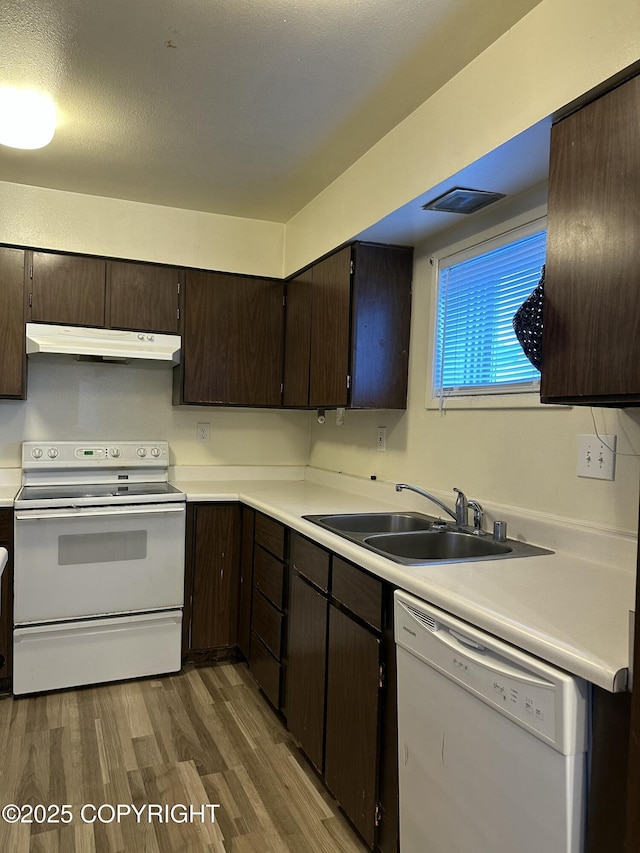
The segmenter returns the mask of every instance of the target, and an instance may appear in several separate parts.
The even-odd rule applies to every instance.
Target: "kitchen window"
[[[438,289],[432,381],[433,395],[442,407],[446,398],[460,398],[476,396],[533,393],[539,390],[539,371],[527,359],[518,342],[512,327],[513,315],[538,284],[545,260],[546,238],[545,219],[527,224],[438,260]]]

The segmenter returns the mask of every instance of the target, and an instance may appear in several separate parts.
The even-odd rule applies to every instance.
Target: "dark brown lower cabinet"
[[[638,813],[637,788],[631,810],[627,805],[627,778],[631,693],[612,693],[594,686],[592,693],[592,708],[590,762],[590,777],[588,789],[586,842],[585,853],[621,853],[625,850],[637,850],[638,846],[625,849],[625,825],[629,826]]]
[[[1,587],[0,636],[0,653],[1,657],[0,676],[0,691],[11,690],[12,665],[13,603],[13,510],[9,508],[0,508],[0,546],[7,548],[9,556],[8,561],[3,573]]]
[[[319,773],[323,771],[326,667],[327,647],[328,597],[293,571],[290,578],[287,692],[287,726],[299,741],[304,752]]]
[[[284,713],[286,696],[284,685],[286,676],[285,609],[287,582],[287,575],[284,561],[286,552],[287,530],[282,524],[258,512],[255,514],[253,560],[253,584],[251,606],[249,668],[258,684],[273,706]]]
[[[240,568],[240,592],[238,630],[238,645],[241,652],[248,661],[250,654],[251,620],[252,598],[254,545],[255,511],[244,505],[241,510],[241,545]]]
[[[189,657],[203,658],[214,651],[213,658],[225,652],[230,654],[235,651],[238,641],[238,617],[240,582],[240,508],[238,504],[212,504],[193,504],[188,507],[187,540],[187,564],[185,590],[185,615],[189,622],[187,646],[183,651]]]
[[[367,843],[373,848],[375,839],[377,794],[380,674],[380,638],[332,604],[330,610],[328,656],[325,779],[328,787]]]

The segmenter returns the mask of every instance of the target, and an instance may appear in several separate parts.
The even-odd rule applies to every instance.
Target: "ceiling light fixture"
[[[505,194],[478,190],[467,189],[456,187],[422,206],[423,210],[433,210],[439,212],[446,212],[464,214],[471,214],[496,201],[505,197]]]
[[[23,149],[37,149],[48,145],[54,137],[56,123],[56,108],[53,99],[48,95],[37,91],[8,86],[0,86],[0,144],[11,147]]]

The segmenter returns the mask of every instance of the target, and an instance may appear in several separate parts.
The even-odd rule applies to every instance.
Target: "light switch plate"
[[[606,480],[615,480],[615,456],[617,435],[578,435],[578,454],[577,473],[578,477]]]

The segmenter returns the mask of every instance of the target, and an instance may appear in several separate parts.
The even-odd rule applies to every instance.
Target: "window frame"
[[[441,266],[452,266],[533,235],[547,229],[546,209],[538,209],[527,216],[504,222],[488,230],[448,246],[433,254],[430,259],[433,278],[430,327],[432,339],[429,351],[425,408],[430,409],[518,408],[536,408],[542,406],[539,399],[539,378],[528,384],[519,384],[515,386],[496,386],[488,390],[471,391],[458,394],[443,394],[435,390],[435,369],[438,345],[438,316]]]

